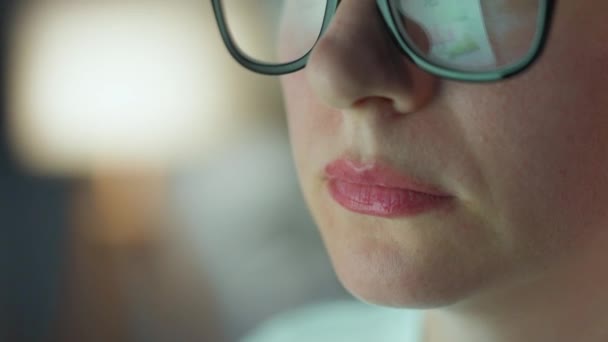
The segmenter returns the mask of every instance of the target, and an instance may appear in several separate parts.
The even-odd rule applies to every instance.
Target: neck
[[[576,341],[583,342],[608,342],[608,272],[604,266],[608,256],[604,251],[608,245],[604,244],[602,249],[588,249],[600,252],[590,252],[578,259],[560,263],[559,267],[545,271],[534,279],[477,296],[449,307],[428,311],[426,318],[426,341],[433,342],[489,342],[525,341],[546,342]]]

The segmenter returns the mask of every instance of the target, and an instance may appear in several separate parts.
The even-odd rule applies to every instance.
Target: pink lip
[[[325,169],[325,173],[328,180],[328,189],[333,199],[342,206],[351,211],[364,214],[384,217],[413,216],[442,207],[451,202],[453,197],[443,192],[436,187],[416,180],[386,165],[377,162],[365,164],[345,159],[339,159],[327,165]]]

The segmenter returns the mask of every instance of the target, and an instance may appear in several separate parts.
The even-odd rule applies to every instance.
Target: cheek
[[[297,0],[285,2],[280,14],[281,16],[277,29],[278,34],[278,51],[281,62],[293,61],[305,55],[314,45],[320,33],[323,22],[326,4],[326,0],[311,0],[305,1]]]
[[[573,56],[567,52],[554,45],[555,50],[548,52],[545,59],[522,77],[500,85],[475,90],[475,94],[457,94],[463,97],[482,99],[464,105],[458,112],[474,114],[463,119],[464,132],[488,183],[488,193],[482,198],[489,203],[485,214],[493,218],[493,226],[504,239],[504,245],[510,254],[545,256],[549,260],[579,244],[585,244],[594,239],[607,223],[605,205],[608,201],[608,119],[604,109],[608,104],[602,93],[604,76],[595,70],[596,56]],[[560,67],[565,63],[574,65],[567,71]]]
[[[496,65],[500,67],[505,67],[521,60],[530,50],[533,46],[535,37],[538,33],[539,4],[539,0],[509,0],[507,1],[489,1],[483,2],[482,6],[485,19],[485,29],[496,60]]]
[[[327,149],[339,146],[336,142],[339,137],[339,129],[342,121],[340,113],[320,104],[317,100],[307,81],[306,74],[302,71],[282,77],[281,82],[285,99],[289,131],[296,162],[303,164],[306,159],[309,163],[308,167],[315,164],[312,161],[322,159],[324,154],[323,146]]]
[[[334,110],[320,104],[308,83],[305,72],[298,72],[282,77],[281,81],[284,93],[290,139],[294,160],[302,191],[312,215],[322,233],[327,233],[327,228],[335,226],[332,222],[332,212],[324,201],[323,190],[323,170],[326,164],[343,152],[341,137],[342,115],[339,111]]]
[[[313,113],[309,113],[308,108],[312,106],[310,95],[310,91],[306,83],[306,80],[301,71],[294,74],[291,74],[281,77],[281,83],[285,100],[288,123],[292,143],[299,145],[302,140],[306,140],[311,138],[308,133],[311,125],[316,121],[311,117]]]

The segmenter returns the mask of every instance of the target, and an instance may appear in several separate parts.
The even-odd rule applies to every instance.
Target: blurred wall
[[[52,323],[57,307],[57,297],[59,292],[67,217],[67,189],[69,185],[65,180],[40,177],[29,174],[17,164],[8,144],[6,118],[6,66],[8,27],[9,20],[14,12],[15,3],[3,0],[0,4],[0,47],[0,57],[2,85],[2,98],[0,110],[0,341],[46,341],[50,339]]]

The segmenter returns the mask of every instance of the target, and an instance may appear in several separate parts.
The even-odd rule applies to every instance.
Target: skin
[[[351,293],[367,302],[396,307],[428,309],[425,322],[427,341],[608,341],[608,273],[604,263],[608,256],[608,209],[608,116],[607,109],[608,49],[606,42],[608,1],[560,1],[545,55],[528,72],[502,83],[470,84],[438,79],[416,68],[399,52],[386,31],[372,0],[343,0],[328,31],[320,39],[305,70],[282,78],[293,150],[303,192],[322,235],[339,278]],[[342,156],[365,162],[381,161],[440,188],[454,196],[454,205],[447,210],[438,210],[407,218],[381,218],[347,211],[329,196],[323,168],[330,162]]]

